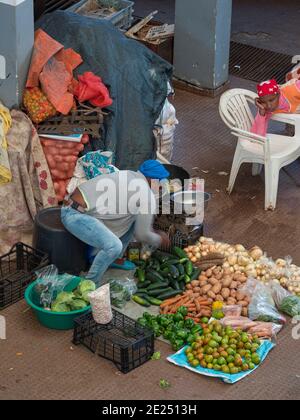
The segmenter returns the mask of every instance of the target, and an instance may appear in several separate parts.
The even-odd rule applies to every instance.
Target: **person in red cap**
[[[269,122],[273,114],[278,113],[300,113],[300,80],[293,79],[284,85],[278,85],[275,79],[265,81],[257,85],[257,89],[258,97],[255,102],[258,109],[258,113],[251,129],[252,133],[265,136],[267,132]]]

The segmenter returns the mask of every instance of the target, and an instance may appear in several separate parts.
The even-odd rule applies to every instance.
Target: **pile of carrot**
[[[191,289],[186,291],[182,294],[170,299],[165,300],[160,306],[160,314],[175,314],[179,307],[184,306],[188,309],[188,313],[186,319],[193,319],[195,323],[201,323],[201,318],[206,317],[211,317],[212,313],[212,302],[200,296],[200,294],[195,292]]]

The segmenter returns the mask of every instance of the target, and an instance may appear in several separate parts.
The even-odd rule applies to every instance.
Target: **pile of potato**
[[[273,280],[280,284],[292,293],[296,295],[300,296],[300,268],[288,261],[281,259],[274,261],[266,256],[262,249],[256,246],[248,251],[242,244],[235,245],[231,245],[224,243],[215,241],[211,238],[201,237],[198,243],[194,246],[190,246],[185,249],[191,261],[195,264],[200,263],[205,260],[211,255],[216,253],[223,256],[224,260],[222,264],[223,269],[228,270],[233,274],[243,273],[247,277],[251,277],[259,280],[266,284]]]
[[[62,202],[67,192],[67,186],[73,176],[76,165],[79,155],[84,149],[84,145],[89,142],[89,135],[83,135],[80,143],[68,141],[62,141],[45,138],[41,138],[41,142],[49,168],[53,181],[54,187],[58,202]]]
[[[200,296],[205,298],[211,303],[218,301],[222,302],[229,306],[234,305],[240,305],[242,308],[242,316],[248,316],[248,308],[250,301],[249,297],[242,293],[240,289],[244,286],[247,281],[247,276],[243,273],[232,273],[230,269],[218,266],[202,272],[197,281],[193,281],[191,285],[187,285],[187,289],[192,288],[194,292],[198,292]]]

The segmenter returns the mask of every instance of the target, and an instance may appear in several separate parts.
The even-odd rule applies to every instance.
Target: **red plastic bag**
[[[92,105],[103,108],[110,106],[113,102],[111,98],[107,87],[103,84],[102,79],[91,72],[85,72],[84,74],[78,77],[79,83],[74,89],[74,94],[80,102],[89,101]]]

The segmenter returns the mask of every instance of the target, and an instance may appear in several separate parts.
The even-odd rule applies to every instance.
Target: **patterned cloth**
[[[0,103],[0,185],[10,182],[12,177],[11,173],[9,160],[8,155],[8,148],[7,144],[6,135],[12,124],[10,113],[8,109]]]
[[[12,126],[7,135],[9,162],[10,161],[12,176],[12,181],[8,184],[0,186],[0,255],[6,253],[15,242],[24,241],[30,245],[34,218],[38,210],[57,205],[53,185],[48,166],[37,133],[30,120],[24,113],[13,109],[11,113],[12,119]]]
[[[79,159],[85,173],[87,179],[89,180],[94,178],[100,175],[113,173],[116,172],[116,168],[112,164],[112,153],[106,152],[97,151],[88,153],[81,159]]]

